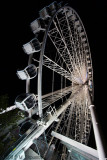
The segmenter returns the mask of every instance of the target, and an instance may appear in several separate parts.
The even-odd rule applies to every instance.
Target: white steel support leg
[[[92,122],[94,131],[95,139],[97,147],[98,152],[99,160],[105,160],[106,159],[106,155],[105,155],[103,143],[100,132],[101,132],[99,126],[99,124],[97,120],[95,110],[95,106],[94,105],[90,105],[89,107],[91,112]]]
[[[52,136],[57,138],[57,139],[61,140],[61,143],[67,145],[65,146],[69,146],[70,150],[69,149],[69,153],[71,149],[74,148],[80,152],[81,153],[87,155],[88,158],[89,156],[91,160],[92,158],[92,156],[98,158],[98,155],[97,150],[96,150],[81,143],[71,139],[56,132],[52,131],[51,134]]]

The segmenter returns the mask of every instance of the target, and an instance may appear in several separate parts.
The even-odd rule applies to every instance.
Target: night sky
[[[25,81],[22,81],[17,78],[16,73],[17,69],[27,67],[27,60],[28,56],[24,53],[22,49],[22,45],[34,38],[34,34],[31,31],[30,27],[30,23],[34,20],[39,17],[39,10],[54,1],[50,0],[36,0],[34,1],[27,1],[24,3],[18,1],[8,2],[4,1],[1,5],[2,11],[1,10],[0,28],[1,26],[0,35],[1,42],[0,47],[1,47],[0,54],[0,82],[1,80],[0,87],[0,95],[7,94],[9,95],[9,104],[13,106],[15,98],[19,94],[25,92]],[[70,0],[68,1],[63,1],[76,10],[80,17],[85,27],[89,42],[92,56],[93,67],[94,73],[94,104],[96,105],[96,109],[99,117],[103,132],[106,138],[107,132],[107,109],[107,105],[106,103],[107,99],[107,95],[106,93],[107,87],[106,83],[107,79],[106,72],[107,74],[107,60],[106,56],[107,52],[107,0],[85,0],[87,1],[79,0]]]

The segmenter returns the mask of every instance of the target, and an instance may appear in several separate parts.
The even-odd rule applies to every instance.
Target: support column
[[[93,127],[95,138],[97,148],[98,152],[99,160],[105,160],[106,158],[105,152],[104,149],[103,140],[101,136],[101,132],[98,121],[97,120],[96,114],[95,111],[95,106],[94,105],[90,105],[89,107],[91,112],[92,121]]]

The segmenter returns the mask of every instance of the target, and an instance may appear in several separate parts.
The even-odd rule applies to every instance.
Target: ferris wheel
[[[55,2],[50,5],[44,8],[40,12],[40,17],[31,23],[31,27],[34,34],[35,34],[35,38],[30,41],[23,46],[24,51],[29,55],[28,66],[22,71],[18,71],[17,73],[20,79],[26,79],[26,93],[24,98],[29,99],[29,95],[34,101],[34,106],[31,105],[32,109],[28,109],[33,113],[35,106],[36,102],[38,103],[37,113],[41,118],[43,115],[43,110],[46,112],[50,112],[52,111],[57,112],[59,106],[63,104],[71,95],[75,95],[76,92],[79,92],[77,96],[71,100],[71,102],[58,118],[58,121],[53,123],[46,132],[47,140],[49,145],[58,143],[56,139],[50,136],[50,132],[53,130],[58,131],[58,133],[65,135],[79,142],[86,144],[88,143],[89,135],[90,135],[91,121],[90,109],[88,107],[91,103],[93,96],[93,73],[91,57],[90,50],[86,33],[84,27],[80,18],[74,9],[68,6],[62,7]],[[36,76],[38,71],[38,86],[37,97],[34,99],[35,95],[30,93],[30,80]],[[63,155],[65,155],[66,151],[65,147],[62,147]],[[47,85],[45,91],[41,90],[43,85]],[[19,96],[16,100],[16,104],[20,98]],[[25,103],[27,107],[27,99]],[[82,89],[80,92],[80,87]],[[42,95],[42,91],[44,92]],[[89,92],[88,94],[87,89]]]
[[[87,37],[84,27],[78,15],[75,10],[67,6],[61,7],[60,10],[55,2],[47,7],[43,8],[40,12],[40,17],[31,23],[31,27],[34,34],[35,34],[35,38],[23,46],[24,50],[29,56],[29,62],[28,62],[31,72],[35,74],[36,70],[34,66],[35,63],[38,64],[38,99],[37,97],[38,103],[38,112],[41,118],[42,114],[42,110],[46,111],[50,108],[57,110],[58,107],[72,95],[79,90],[79,88],[83,86],[81,93],[74,99],[71,102],[67,109],[63,112],[59,118],[58,122],[52,124],[51,129],[56,131],[67,136],[76,140],[82,143],[87,144],[90,132],[91,125],[91,121],[90,110],[88,107],[91,103],[90,101],[93,97],[93,77],[92,64],[91,59],[90,50]],[[26,77],[27,78],[26,85],[26,93],[30,93],[30,78]],[[47,86],[47,90],[43,96],[42,94],[42,80],[43,84]],[[86,93],[87,86],[88,87],[90,100]],[[54,138],[48,139],[49,143],[53,143]],[[42,42],[38,39],[44,34]],[[20,75],[21,71],[18,71],[19,76]],[[49,133],[47,131],[47,138]]]
[[[26,80],[26,93],[20,95],[16,98],[15,103],[16,107],[29,113],[29,119],[34,115],[40,116],[40,121],[37,121],[38,127],[42,127],[38,132],[36,138],[40,137],[42,133],[45,133],[46,143],[48,147],[43,150],[39,144],[37,148],[41,151],[40,153],[43,158],[46,158],[50,147],[54,148],[61,154],[60,159],[65,160],[68,156],[68,151],[66,146],[61,144],[57,138],[51,136],[52,131],[57,132],[62,135],[70,138],[74,140],[83,144],[87,145],[90,133],[91,125],[91,113],[89,107],[93,101],[93,72],[91,56],[90,49],[86,33],[82,22],[79,16],[75,10],[67,5],[63,6],[61,3],[53,2],[48,6],[44,7],[39,13],[40,17],[33,21],[30,25],[35,37],[27,43],[23,45],[23,49],[28,56],[29,54],[28,65],[25,69],[17,71],[18,77],[22,80]],[[31,142],[25,150],[27,150],[33,142]],[[37,84],[37,88],[32,84],[36,82]]]

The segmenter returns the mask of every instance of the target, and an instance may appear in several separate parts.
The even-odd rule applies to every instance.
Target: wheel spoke
[[[43,109],[47,107],[48,106],[49,106],[53,103],[64,97],[72,92],[72,90],[71,86],[69,87],[67,87],[63,89],[53,92],[50,93],[46,95],[42,96],[42,101]]]

